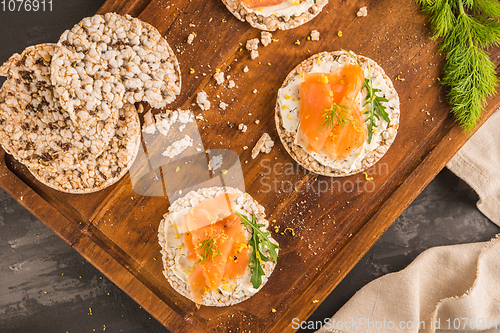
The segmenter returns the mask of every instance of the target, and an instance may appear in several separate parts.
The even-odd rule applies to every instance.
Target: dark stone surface
[[[89,332],[105,330],[111,332],[168,332],[165,328],[51,231],[4,192],[0,190],[0,332],[20,333],[29,332],[51,333],[56,332]],[[421,251],[434,246],[490,240],[500,230],[476,209],[476,194],[462,181],[445,169],[436,178],[400,217],[309,319],[322,320],[331,316],[357,291],[368,282],[384,274],[404,269]],[[56,42],[61,33],[84,17],[93,15],[104,0],[74,0],[65,2],[53,1],[53,12],[3,12],[0,3],[0,62],[4,62],[13,52],[20,52],[27,46],[44,42]]]

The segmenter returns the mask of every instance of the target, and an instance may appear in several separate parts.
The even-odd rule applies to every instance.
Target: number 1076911
[[[24,11],[28,12],[33,11],[52,11],[52,0],[0,0],[0,6],[4,12],[8,11],[12,12],[17,11]]]

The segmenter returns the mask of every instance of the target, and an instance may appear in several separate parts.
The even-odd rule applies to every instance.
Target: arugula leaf
[[[245,226],[251,227],[252,231],[252,237],[248,243],[252,248],[252,252],[250,257],[249,264],[252,271],[252,275],[250,281],[255,289],[259,288],[262,283],[262,277],[265,273],[261,265],[262,262],[266,262],[270,260],[267,256],[262,253],[262,244],[266,245],[269,250],[272,259],[276,264],[278,255],[276,250],[280,250],[279,246],[271,242],[269,238],[270,231],[263,232],[260,228],[264,226],[264,224],[258,224],[255,215],[252,215],[252,220],[250,221],[248,217],[236,211],[234,211],[242,220]]]
[[[366,89],[367,94],[365,98],[366,102],[363,104],[363,108],[368,105],[368,110],[363,113],[368,115],[368,117],[365,121],[368,122],[368,142],[370,145],[373,135],[373,129],[377,127],[374,118],[378,119],[379,121],[381,116],[387,123],[390,123],[390,119],[389,114],[385,110],[387,108],[380,103],[384,102],[388,102],[387,98],[376,95],[377,92],[381,92],[381,90],[373,87],[373,82],[371,74],[370,62],[368,59],[368,69],[369,77],[364,79],[362,86],[362,88]],[[361,67],[359,63],[352,53],[343,49],[341,50],[345,52],[352,58],[353,58],[356,64]]]
[[[381,97],[375,94],[382,91],[379,89],[373,88],[373,83],[372,79],[370,66],[370,62],[368,60],[368,66],[369,78],[365,78],[362,87],[366,89],[367,94],[365,98],[366,101],[363,106],[368,106],[368,110],[363,113],[369,115],[365,122],[368,122],[368,142],[370,145],[373,135],[373,130],[377,126],[374,120],[375,117],[380,121],[381,116],[387,123],[391,123],[390,122],[389,114],[385,111],[386,107],[381,104],[381,102],[389,102],[385,97]]]

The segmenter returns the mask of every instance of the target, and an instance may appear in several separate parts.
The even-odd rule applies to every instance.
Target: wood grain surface
[[[191,109],[205,119],[197,122],[204,149],[226,149],[237,153],[243,171],[245,189],[266,208],[267,217],[281,230],[274,236],[282,249],[276,269],[263,289],[253,297],[235,306],[220,308],[203,306],[199,309],[172,289],[162,274],[162,263],[156,234],[160,220],[169,207],[169,199],[163,195],[149,196],[136,193],[129,174],[112,187],[94,194],[73,195],[57,192],[35,181],[23,167],[2,151],[0,185],[169,329],[174,332],[225,331],[290,332],[293,317],[305,320],[410,203],[434,177],[469,137],[455,124],[438,79],[444,58],[437,51],[437,44],[431,40],[427,18],[413,1],[330,1],[321,14],[309,23],[294,30],[274,32],[273,36],[277,41],[259,49],[260,56],[253,61],[243,46],[248,39],[261,36],[259,31],[234,18],[219,0],[201,1],[124,1],[108,0],[99,12],[129,13],[155,26],[165,36],[177,55],[182,73],[182,93],[169,108]],[[297,166],[281,145],[274,124],[274,107],[277,90],[290,70],[307,57],[318,52],[346,49],[371,58],[382,66],[393,81],[401,101],[401,121],[397,139],[382,160],[367,172],[374,180],[368,182],[362,174],[336,179],[315,175]],[[251,149],[264,131],[269,133],[276,144],[271,153],[251,158]],[[208,93],[213,108],[203,112],[193,104],[197,92],[202,90]],[[235,88],[215,84],[213,76],[218,68],[236,82]],[[500,105],[499,95],[489,101],[483,121]],[[176,183],[176,175],[163,168],[163,183]],[[322,34],[319,42],[307,41],[307,37],[314,28]],[[368,5],[368,17],[358,18],[355,14],[362,5]],[[499,49],[492,49],[492,57],[498,67],[500,54]],[[192,31],[197,35],[191,46],[185,42]],[[220,101],[230,104],[226,111],[217,108]],[[241,122],[249,127],[244,134],[237,129]],[[146,161],[140,158],[136,162],[139,169]],[[285,228],[292,228],[294,232],[283,232]]]

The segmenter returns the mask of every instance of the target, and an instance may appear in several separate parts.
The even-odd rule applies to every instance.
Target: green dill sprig
[[[489,53],[484,49],[500,45],[500,24],[498,20],[500,16],[500,2],[493,0],[415,0],[422,5],[422,10],[429,14],[429,18],[434,34],[433,39],[441,38],[440,51],[446,54],[446,61],[443,70],[443,77],[440,83],[449,88],[447,96],[452,107],[451,111],[455,116],[461,127],[468,132],[475,127],[481,116],[488,97],[492,96],[496,89],[497,85],[495,66],[491,60]]]
[[[262,283],[262,277],[265,273],[260,263],[269,261],[268,257],[261,252],[262,245],[267,246],[272,259],[276,264],[278,255],[276,250],[280,250],[279,246],[271,242],[269,238],[270,231],[263,232],[260,228],[264,226],[264,224],[257,224],[255,215],[252,215],[252,220],[250,221],[247,216],[246,216],[236,211],[235,212],[242,220],[245,226],[251,227],[252,231],[252,237],[247,244],[252,247],[252,252],[250,256],[249,263],[252,273],[250,281],[255,289],[259,288]]]
[[[323,110],[322,116],[326,118],[325,119],[320,127],[321,130],[323,127],[330,128],[334,128],[337,123],[342,127],[347,123],[353,120],[349,117],[350,113],[348,107],[344,105],[340,105],[336,103],[332,103],[332,106]]]
[[[209,238],[202,241],[197,245],[196,249],[202,249],[202,253],[200,258],[195,263],[195,264],[199,264],[200,263],[203,265],[208,261],[212,262],[215,255],[220,255],[220,251],[214,238]]]
[[[373,87],[373,81],[371,73],[370,61],[368,60],[367,64],[368,68],[368,78],[365,78],[362,85],[362,89],[366,89],[366,93],[365,102],[362,107],[368,106],[368,109],[362,114],[367,114],[369,118],[365,119],[368,127],[368,143],[370,144],[373,136],[373,132],[377,125],[374,120],[376,117],[379,122],[381,117],[388,123],[390,123],[390,119],[389,114],[385,111],[386,107],[380,103],[389,101],[384,97],[375,94],[381,92],[381,90]],[[345,52],[355,61],[355,64],[361,67],[359,63],[352,53],[343,49],[341,50]]]

